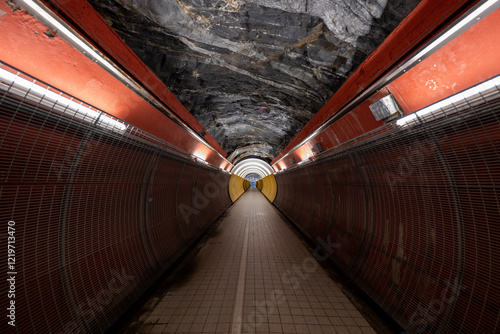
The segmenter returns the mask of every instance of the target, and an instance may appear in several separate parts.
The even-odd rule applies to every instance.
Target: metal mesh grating
[[[227,190],[229,175],[207,165],[195,163],[188,154],[153,136],[69,96],[16,71],[4,64],[0,64],[3,77],[0,87],[0,216],[6,230],[9,221],[15,221],[16,321],[15,333],[61,333],[104,332],[210,225],[231,203]],[[13,77],[25,78],[21,85],[6,80]],[[2,240],[7,241],[7,233],[2,233]],[[7,326],[4,320],[0,327]]]
[[[324,250],[337,265],[410,333],[491,333],[499,331],[500,293],[499,283],[500,253],[500,120],[500,89],[494,86],[487,93],[461,101],[408,123],[392,123],[326,152],[317,161],[276,175],[279,191],[275,204],[314,241],[323,239],[330,246]],[[303,190],[310,181],[316,191]]]

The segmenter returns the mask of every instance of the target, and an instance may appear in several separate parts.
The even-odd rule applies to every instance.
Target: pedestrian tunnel
[[[424,1],[346,81],[325,105],[273,161],[248,157],[235,162],[205,129],[85,1],[18,1],[21,6],[0,2],[0,221],[4,226],[6,276],[4,317],[0,325],[1,333],[111,333],[126,322],[132,332],[227,333],[370,333],[394,330],[416,333],[499,333],[500,313],[500,78],[500,14],[498,1]],[[136,318],[130,312],[175,269],[184,265],[188,274],[153,298],[154,305]],[[200,250],[193,262],[183,262],[193,250]],[[360,295],[369,307],[360,307]]]
[[[233,170],[229,183],[229,189],[230,197],[233,203],[248,189],[250,188],[250,180],[247,180],[247,177],[253,175],[257,178],[256,182],[256,186],[270,202],[273,202],[277,193],[277,187],[276,180],[274,176],[274,171],[268,163],[260,159],[250,158],[251,159],[246,159],[238,163]]]

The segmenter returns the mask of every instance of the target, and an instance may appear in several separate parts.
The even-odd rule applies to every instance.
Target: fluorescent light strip
[[[252,158],[250,159],[246,159],[240,162],[233,168],[232,173],[242,177],[247,174],[252,170],[257,170],[261,172],[257,173],[263,177],[264,177],[270,174],[274,171],[269,164],[264,161],[259,159]]]
[[[305,159],[297,163],[297,165],[300,165],[310,161],[310,159],[308,158]]]
[[[259,168],[254,166],[250,166],[238,171],[237,175],[242,176],[247,175],[253,173],[257,174],[262,177],[264,177],[269,174],[267,172],[261,168]]]
[[[489,0],[484,3],[462,20],[456,24],[442,35],[421,51],[417,54],[414,58],[420,59],[427,56],[430,53],[434,52],[434,48],[441,47],[441,44],[451,37],[457,32],[470,23],[471,21],[480,19],[481,14],[487,11],[492,7],[499,4],[499,0]]]
[[[209,165],[210,164],[206,161],[200,158],[196,158],[195,160],[202,163]]]
[[[96,52],[88,45],[80,39],[73,33],[63,25],[51,16],[40,6],[32,0],[20,0],[20,2],[34,11],[44,19],[52,24],[55,29],[58,35],[63,35],[74,43],[84,51],[94,58],[94,60],[105,66],[107,70],[111,71],[116,75],[123,75],[101,56]]]
[[[45,88],[5,70],[0,68],[0,78],[6,90],[14,94],[27,99],[33,102],[40,103],[44,105],[55,109],[73,117],[92,123],[99,118],[98,125],[102,127],[123,132],[127,129],[126,125],[111,118],[100,112],[91,109],[73,101],[61,95],[49,90],[49,87]]]
[[[441,112],[445,109],[455,105],[467,102],[467,99],[479,97],[480,96],[487,91],[500,86],[500,75],[491,79],[451,96],[411,114],[400,119],[396,122],[398,126],[406,126],[418,122],[418,120],[437,112]]]

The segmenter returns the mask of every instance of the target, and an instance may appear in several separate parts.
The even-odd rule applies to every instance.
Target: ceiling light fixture
[[[47,13],[48,12],[34,1],[30,0],[18,0],[21,5],[27,10],[31,13],[36,13],[43,21],[47,22],[52,25],[51,29],[57,32],[58,35],[63,35],[68,40],[73,43],[89,57],[112,73],[117,76],[123,75],[113,66],[100,55],[96,52],[88,45],[79,38],[71,31],[66,27]]]
[[[466,105],[478,98],[486,98],[494,92],[498,92],[500,84],[500,76],[497,76],[482,83],[467,89],[461,92],[451,96],[431,105],[419,110],[400,119],[396,122],[398,126],[407,126],[416,124],[423,120],[432,116],[433,118],[442,113],[452,108],[455,108],[462,105]]]
[[[305,159],[297,163],[297,165],[300,165],[310,161],[310,159],[308,158]]]
[[[1,81],[0,86],[10,93],[14,94],[30,101],[43,105],[52,109],[63,113],[74,118],[98,125],[103,128],[110,129],[119,132],[123,132],[127,129],[127,125],[111,118],[101,111],[93,110],[83,105],[61,95],[62,93],[58,94],[50,90],[50,87],[43,87],[32,81],[27,80],[15,74],[0,68],[0,77]]]

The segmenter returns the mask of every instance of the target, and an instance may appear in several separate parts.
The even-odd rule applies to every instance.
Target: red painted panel
[[[14,11],[4,2],[0,2],[0,8],[5,14],[0,17],[0,60],[31,75],[44,82],[119,118],[160,138],[190,153],[200,152],[204,155],[204,159],[216,166],[220,166],[226,163],[222,158],[188,134],[181,128],[152,106],[89,59],[68,44],[57,35],[52,40],[43,33],[48,29],[23,10]],[[223,156],[227,154],[220,149],[219,151]],[[212,143],[214,147],[218,147],[217,143]]]
[[[390,90],[396,97],[406,114],[411,113],[447,97],[500,74],[500,64],[499,60],[500,50],[500,28],[500,10],[497,10],[479,22],[445,46],[389,85]]]
[[[128,74],[155,96],[194,130],[199,133],[204,130],[200,123],[196,120],[168,89],[110,27],[106,23],[87,1],[83,0],[54,0],[50,1],[42,0],[48,7],[53,9],[58,15],[77,31],[81,32],[83,36],[87,36],[95,47],[100,50],[121,67]],[[209,144],[226,157],[226,154],[214,139],[208,133],[205,138]]]
[[[417,47],[423,44],[431,38],[442,28],[440,25],[448,19],[456,17],[465,11],[464,7],[469,8],[479,1],[435,0],[423,0],[409,16],[402,22],[384,42],[359,68],[334,95],[328,102],[306,125],[279,155],[273,160],[273,164],[311,134],[334,114],[361,92],[408,56]]]

